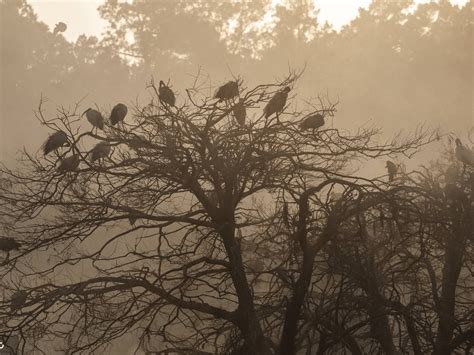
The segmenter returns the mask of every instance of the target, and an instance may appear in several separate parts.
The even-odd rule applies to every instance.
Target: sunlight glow
[[[75,41],[80,34],[92,35],[100,37],[104,31],[107,23],[100,16],[97,9],[105,0],[28,0],[37,14],[40,20],[44,22],[52,29],[57,22],[62,21],[68,23],[68,29],[64,34],[67,40],[71,41]],[[327,23],[331,24],[336,30],[340,30],[345,24],[347,24],[358,15],[359,8],[367,8],[372,0],[314,0],[317,8],[320,9],[319,20],[322,24]],[[451,3],[460,6],[466,4],[468,0],[450,0]],[[272,0],[270,7],[272,10],[277,5],[285,2],[282,0]],[[271,20],[272,12],[271,10],[263,20],[265,26]],[[416,3],[425,3],[431,0],[416,0]]]

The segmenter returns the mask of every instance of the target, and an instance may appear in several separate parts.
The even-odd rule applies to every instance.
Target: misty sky
[[[80,34],[100,36],[106,25],[106,21],[100,18],[97,8],[104,0],[32,0],[27,1],[32,5],[40,20],[46,23],[52,29],[57,21],[65,21],[68,25],[68,30],[63,34],[67,39],[74,42]],[[345,24],[349,22],[357,16],[359,7],[366,7],[370,4],[371,0],[315,0],[320,10],[320,19],[323,23],[327,21],[332,24],[334,28],[339,29]],[[450,0],[453,4],[464,5],[468,0]],[[416,0],[417,3],[427,2],[430,0]],[[273,0],[275,4],[282,0]]]

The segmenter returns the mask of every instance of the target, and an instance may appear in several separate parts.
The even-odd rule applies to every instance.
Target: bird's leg
[[[277,123],[280,124],[281,123],[279,119],[279,114],[277,111],[276,115]]]

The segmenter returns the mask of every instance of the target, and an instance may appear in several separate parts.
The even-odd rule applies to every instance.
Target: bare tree
[[[4,288],[0,311],[0,337],[20,336],[20,349],[37,349],[47,353],[52,341],[62,339],[61,346],[67,353],[88,352],[103,348],[126,333],[137,335],[137,347],[149,353],[199,353],[292,354],[314,341],[313,333],[318,330],[320,354],[333,343],[344,344],[354,353],[363,353],[353,333],[357,327],[321,311],[328,306],[316,293],[322,287],[321,268],[327,258],[327,245],[337,246],[340,234],[358,220],[357,238],[369,244],[361,216],[382,203],[390,204],[403,189],[387,183],[387,177],[369,179],[351,174],[359,160],[399,154],[410,156],[435,137],[421,128],[410,137],[397,136],[391,142],[377,142],[378,129],[364,127],[354,134],[330,126],[338,104],[322,96],[300,111],[295,86],[299,74],[292,74],[279,82],[248,88],[239,80],[240,97],[217,102],[199,76],[174,107],[159,104],[159,89],[150,82],[151,102],[147,105],[130,108],[124,121],[114,126],[106,120],[103,132],[85,131],[86,120],[80,118],[80,107],[59,108],[56,117],[49,119],[41,103],[37,113],[38,119],[53,131],[65,131],[69,143],[44,156],[24,152],[20,169],[1,168],[0,200],[4,233],[21,244],[20,248],[7,253],[0,269]],[[374,273],[363,288],[373,308],[368,309],[373,336],[386,352],[395,349],[387,318],[375,319],[388,309],[376,279],[377,264],[373,260],[363,272]],[[286,87],[292,88],[284,110],[266,118],[262,111],[267,102]],[[343,300],[348,289],[341,278],[328,283],[328,295]],[[318,113],[325,117],[326,125],[317,129],[306,129],[301,124],[306,117]],[[237,123],[233,114],[236,104],[246,108],[246,123]],[[98,142],[108,149],[91,159]]]
[[[307,338],[303,345],[310,353],[348,350],[352,353],[397,353],[416,354],[437,353],[441,354],[458,353],[462,350],[467,354],[472,350],[472,301],[474,286],[472,279],[472,238],[473,234],[472,217],[472,193],[473,171],[454,162],[452,149],[449,158],[451,166],[442,161],[410,174],[404,174],[392,182],[381,201],[367,210],[359,210],[355,218],[345,220],[338,232],[325,249],[318,263],[320,269],[314,272],[313,277],[317,281],[313,286],[314,296],[309,304],[305,321]]]

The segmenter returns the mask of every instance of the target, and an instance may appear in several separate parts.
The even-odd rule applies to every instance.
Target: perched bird
[[[104,128],[104,119],[101,113],[95,109],[89,108],[81,115],[82,117],[85,113],[87,119],[95,129],[96,128],[103,130]]]
[[[23,306],[26,303],[27,299],[27,295],[26,291],[22,290],[17,290],[12,296],[10,302],[11,308],[12,310],[16,310]]]
[[[90,152],[90,161],[93,162],[99,159],[108,157],[110,155],[111,151],[111,147],[109,143],[107,142],[101,142],[94,146]]]
[[[264,109],[265,118],[269,118],[272,114],[276,113],[278,115],[284,109],[288,95],[289,91],[292,90],[288,87],[286,87],[281,91],[277,92],[270,100],[267,104]]]
[[[128,220],[129,220],[129,224],[132,226],[134,226],[136,222],[138,219],[139,218],[135,215],[129,215]]]
[[[142,148],[146,148],[150,146],[147,140],[147,138],[141,135],[134,135],[128,142],[128,146],[131,148],[136,150]]]
[[[110,120],[112,125],[114,125],[121,121],[123,121],[128,111],[127,106],[121,103],[115,105],[112,110],[110,116]]]
[[[61,147],[70,145],[68,138],[65,132],[61,131],[57,131],[48,137],[47,141],[43,144],[43,151],[45,156],[51,152],[56,150]]]
[[[456,158],[464,164],[467,165],[474,166],[474,154],[470,149],[463,145],[459,138],[458,137],[455,141],[456,145],[455,152]]]
[[[5,252],[9,252],[13,250],[19,250],[21,244],[11,237],[0,237],[0,250]]]
[[[53,34],[61,33],[66,31],[67,29],[67,25],[63,22],[58,22],[55,26],[54,31],[53,29]]]
[[[391,162],[392,161],[387,161],[386,163],[386,167],[388,171],[389,181],[393,181],[397,173],[398,169],[398,168],[395,163]]]
[[[160,80],[158,93],[159,91],[159,97],[160,101],[168,105],[173,107],[174,106],[176,101],[175,96],[173,92],[168,86],[164,84],[164,82]]]
[[[304,121],[300,123],[300,128],[303,130],[313,129],[314,130],[319,128],[323,126],[325,122],[324,117],[321,113],[317,113],[315,114],[307,117]]]
[[[232,99],[234,97],[239,95],[239,91],[238,84],[236,81],[230,81],[218,88],[218,90],[215,95],[215,98],[219,99],[218,103],[219,102],[226,100]]]
[[[246,115],[246,109],[244,105],[244,102],[241,98],[238,103],[235,105],[234,106],[232,110],[235,118],[239,125],[243,126],[245,125]]]
[[[80,162],[79,156],[77,155],[73,155],[61,160],[59,167],[58,165],[57,171],[61,173],[66,172],[71,172],[75,171],[78,167]]]

